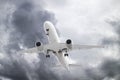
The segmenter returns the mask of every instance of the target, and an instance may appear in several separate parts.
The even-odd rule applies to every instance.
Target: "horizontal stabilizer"
[[[81,65],[79,64],[69,64],[69,67],[81,67]]]
[[[77,67],[81,67],[81,65],[79,64],[68,64],[68,67],[73,68]],[[64,66],[59,64],[60,65],[58,65],[51,66],[57,68],[61,67],[65,67]]]

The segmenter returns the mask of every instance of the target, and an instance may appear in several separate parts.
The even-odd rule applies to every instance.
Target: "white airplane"
[[[35,47],[25,50],[20,51],[20,53],[39,53],[44,52],[46,54],[46,58],[49,58],[50,56],[51,51],[58,59],[61,64],[64,68],[68,69],[68,68],[70,64],[68,63],[67,62],[65,57],[69,55],[68,54],[69,51],[79,49],[77,50],[82,49],[86,49],[97,48],[101,48],[104,46],[98,45],[78,45],[72,44],[72,40],[71,39],[67,39],[66,42],[62,43],[61,43],[55,28],[53,24],[51,22],[47,21],[45,21],[44,24],[44,28],[46,35],[47,37],[48,35],[48,39],[49,43],[44,45],[43,46],[41,42],[37,42],[35,43]]]

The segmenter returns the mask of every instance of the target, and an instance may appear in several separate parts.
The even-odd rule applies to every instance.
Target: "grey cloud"
[[[105,78],[119,80],[120,78],[120,64],[119,60],[112,59],[108,59],[104,61],[100,69],[101,69],[105,77]]]
[[[86,67],[85,72],[87,76],[85,80],[112,80],[110,79],[119,80],[120,78],[120,64],[119,60],[111,59],[105,59],[98,67],[92,68],[87,68]]]
[[[120,19],[117,19],[113,20],[109,20],[108,23],[112,26],[114,30],[118,35],[120,38]]]
[[[107,80],[111,79],[118,80],[120,79],[120,60],[118,59],[119,60],[113,59],[112,58],[110,59],[104,60],[103,64],[101,66],[100,70],[103,71],[104,75],[106,78],[106,80],[109,79]],[[119,46],[117,47],[119,51],[117,52],[118,54],[119,59],[120,57],[119,58],[120,50],[120,21],[119,17],[114,18],[116,17],[112,18],[112,21],[111,19],[107,19],[106,24],[107,22],[110,26],[111,28],[112,26],[113,32],[117,35],[117,39],[116,37],[104,38],[103,43],[104,44],[109,45],[107,46],[111,46],[110,50],[111,48],[112,50],[112,46]],[[115,51],[113,54],[116,53]]]
[[[102,65],[98,65],[101,67],[93,68],[88,68],[86,65],[86,69],[79,69],[74,70],[73,74],[69,74],[71,73],[64,71],[60,71],[63,73],[57,73],[57,74],[53,71],[52,71],[48,65],[50,60],[49,61],[45,59],[45,55],[43,54],[42,54],[38,56],[40,60],[41,61],[36,64],[32,63],[31,65],[29,63],[20,56],[16,55],[16,53],[12,53],[12,50],[19,51],[20,49],[19,44],[25,45],[23,46],[26,47],[32,47],[34,46],[34,42],[38,39],[42,42],[46,44],[47,40],[43,31],[43,22],[47,20],[48,20],[56,24],[56,20],[53,13],[49,12],[43,8],[42,2],[44,5],[44,1],[40,0],[41,2],[39,9],[38,11],[38,9],[36,5],[35,5],[33,0],[11,0],[13,1],[4,0],[1,4],[10,4],[14,5],[16,9],[15,10],[12,14],[13,15],[6,15],[8,16],[12,16],[12,20],[8,17],[6,17],[6,20],[2,22],[4,22],[4,26],[0,26],[0,27],[4,27],[5,25],[6,34],[8,30],[10,34],[10,37],[7,45],[4,46],[4,50],[6,53],[6,58],[0,59],[0,64],[1,64],[3,68],[0,67],[0,76],[6,77],[11,79],[12,80],[104,80],[107,78],[114,78],[117,80],[119,80],[119,70],[120,64],[119,66],[119,61],[115,60],[105,60]],[[119,22],[113,21],[108,23],[114,27],[115,32],[119,35],[120,33]],[[118,43],[120,41],[114,41],[114,39],[105,39],[103,42],[103,44],[110,44],[114,42],[114,43]],[[37,68],[33,68],[30,66],[33,65],[37,66],[35,67]],[[54,62],[53,58],[51,61],[52,62],[53,61]],[[0,16],[1,20],[2,19],[1,17],[3,16]],[[2,35],[5,36],[5,34]]]
[[[22,58],[20,57],[23,57],[19,55],[19,56],[12,52],[15,51],[19,51],[20,49],[19,44],[24,45],[24,47],[33,47],[37,39],[39,39],[42,43],[46,43],[47,42],[47,38],[46,38],[44,33],[43,30],[43,25],[44,21],[48,20],[54,23],[55,25],[56,21],[56,20],[53,13],[49,12],[43,8],[41,7],[39,7],[39,10],[35,10],[37,9],[34,3],[34,1],[30,0],[19,0],[21,1],[16,0],[12,0],[11,2],[6,0],[1,4],[5,4],[2,6],[9,5],[7,4],[12,5],[8,7],[10,7],[13,5],[15,6],[15,10],[11,15],[9,14],[2,14],[8,16],[12,16],[12,18],[6,17],[5,16],[6,20],[3,21],[4,23],[2,27],[6,28],[6,32],[9,31],[9,35],[10,35],[8,39],[8,44],[4,45],[3,49],[6,53],[6,55],[2,54],[6,57],[2,59],[0,59],[0,63],[3,68],[0,68],[0,76],[6,77],[11,79],[14,80],[37,80],[41,79],[44,80],[48,80],[49,78],[52,80],[58,80],[56,75],[51,71],[50,72],[50,68],[45,66],[47,63],[45,65],[44,60],[43,58],[43,62],[41,57],[40,56],[41,61],[39,62],[37,66],[39,66],[39,67],[35,69],[31,68],[30,63],[29,65],[28,62]],[[1,35],[4,36],[6,36],[6,34]],[[1,18],[0,16],[1,20],[2,20],[2,15]],[[10,13],[8,12],[6,11],[6,13]],[[31,65],[35,65],[34,63]],[[41,2],[43,2],[42,0]],[[41,4],[40,6],[42,6]],[[8,22],[9,20],[9,24]],[[1,30],[3,30],[2,28]]]
[[[114,79],[115,80],[119,80],[120,78],[120,59],[116,59],[115,59],[111,57],[110,59],[106,59],[106,57],[103,61],[102,59],[102,63],[97,66],[99,67],[91,68],[87,68],[85,69],[86,79],[84,80],[110,80]],[[103,45],[105,45],[109,46],[112,51],[113,46],[117,46],[116,49],[117,47],[119,51],[117,53],[118,53],[118,57],[120,58],[119,56],[120,50],[120,20],[118,16],[116,19],[110,20],[107,19],[106,23],[110,25],[109,27],[112,27],[113,31],[113,33],[114,33],[118,36],[116,37],[112,37],[104,38],[102,42]],[[115,53],[116,54],[116,50],[113,54]]]
[[[28,78],[26,74],[26,72],[21,63],[19,63],[21,62],[17,60],[18,55],[17,57],[16,55],[16,59],[11,56],[9,56],[3,60],[0,60],[0,64],[1,64],[3,68],[1,69],[0,70],[0,76],[2,76],[6,78],[9,78],[13,80],[28,80]],[[15,55],[15,54],[14,53],[14,55]],[[9,58],[8,59],[8,57],[9,57]],[[25,65],[25,64],[24,63],[24,65]]]
[[[13,14],[13,19],[12,23],[14,24],[14,28],[16,29],[16,32],[19,32],[23,40],[25,45],[27,44],[31,44],[29,43],[30,41],[28,40],[31,40],[31,42],[35,42],[36,36],[39,38],[42,38],[44,41],[45,36],[44,38],[43,26],[43,22],[47,20],[54,22],[55,18],[54,20],[54,14],[48,12],[42,9],[39,10],[41,11],[35,12],[34,9],[35,8],[33,4],[29,2],[26,2],[24,3],[18,7],[18,8]],[[41,34],[40,36],[38,35]],[[13,34],[14,36],[14,33]]]
[[[55,0],[47,1],[48,0],[44,1],[48,4],[45,5],[49,4],[54,5],[57,7],[61,7],[66,5],[68,1],[66,0]]]
[[[106,76],[111,77],[116,77],[118,74],[120,77],[120,64],[119,60],[109,59],[107,60],[103,63],[101,68],[105,74]]]
[[[118,44],[120,47],[120,20],[119,19],[111,20],[108,19],[106,22],[107,23],[111,26],[110,27],[114,28],[113,29],[113,32],[117,34],[118,36],[118,38],[113,37],[109,38],[104,38],[103,43],[106,44]]]
[[[42,8],[38,8],[40,9],[39,11],[35,11],[35,8],[34,3],[33,5],[31,1],[25,1],[23,2],[21,3],[23,4],[20,4],[12,15],[13,18],[11,22],[12,24],[12,26],[8,26],[9,28],[13,28],[16,29],[12,32],[11,32],[10,36],[11,34],[10,38],[11,37],[9,41],[10,43],[11,44],[7,45],[8,50],[9,49],[11,48],[16,49],[18,50],[19,48],[18,43],[20,43],[27,47],[33,47],[34,45],[34,43],[38,37],[44,44],[46,41],[45,39],[47,38],[43,35],[45,35],[43,29],[43,22],[47,20],[52,21],[54,24],[56,21],[54,17],[54,14],[47,11]]]

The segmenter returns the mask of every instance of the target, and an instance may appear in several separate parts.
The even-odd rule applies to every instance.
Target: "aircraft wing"
[[[99,48],[104,48],[104,46],[100,45],[72,45],[72,49],[74,50],[75,49],[86,49]]]
[[[24,50],[19,51],[18,53],[38,53],[43,51],[43,46],[39,46],[41,47],[35,47]]]

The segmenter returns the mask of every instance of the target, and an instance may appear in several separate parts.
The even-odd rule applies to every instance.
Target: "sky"
[[[0,38],[1,36],[0,43],[0,79],[3,80],[69,80],[120,80],[120,64],[119,60],[120,60],[119,54],[120,44],[120,16],[119,12],[120,12],[119,8],[120,0],[0,0]],[[51,21],[55,26],[58,32],[61,42],[65,42],[67,38],[72,40],[74,44],[88,44],[90,45],[95,44],[99,45],[103,45],[106,47],[103,49],[95,49],[87,50],[73,51],[69,53],[72,60],[81,65],[81,67],[75,68],[71,68],[70,72],[67,71],[61,68],[57,69],[54,69],[48,65],[55,63],[59,63],[58,62],[53,54],[50,59],[46,59],[44,54],[17,54],[18,50],[30,48],[34,47],[35,41],[39,41],[46,45],[47,41],[47,38],[44,33],[43,24],[45,20]]]
[[[56,27],[57,27],[59,31],[63,41],[67,38],[71,38],[72,39],[74,43],[81,44],[101,44],[105,42],[106,43],[114,39],[114,41],[113,42],[119,39],[119,33],[116,33],[114,25],[111,25],[111,22],[115,22],[119,15],[119,2],[118,0],[112,1],[114,0],[105,0],[107,1],[99,0],[75,0],[77,1],[71,0],[72,1],[65,0],[67,1],[59,2],[59,1],[55,3],[56,2],[52,3],[51,4],[48,0],[46,3],[47,6],[46,9],[55,13],[55,17],[57,18],[57,22]],[[95,59],[95,63],[96,62],[96,58],[98,59],[97,61],[101,61],[101,58],[103,61],[103,57],[118,57],[118,48],[115,48],[119,46],[114,45],[113,48],[108,50],[108,49],[103,50],[101,49],[90,50],[90,52],[86,51],[83,51],[79,53],[88,53],[86,54],[85,55],[89,58],[88,56],[91,55],[90,57],[87,62],[91,61],[91,58]],[[82,54],[76,54],[83,57],[80,58],[84,57],[87,57]],[[63,3],[65,4],[60,4],[58,3]],[[74,52],[75,54],[79,52]],[[71,54],[73,57],[74,55],[73,53],[73,55]],[[95,52],[97,52],[97,55],[96,53]],[[107,47],[109,47],[108,45]],[[105,50],[105,54],[104,52]],[[93,54],[89,54],[91,53]],[[108,39],[110,40],[107,40]],[[111,43],[112,45],[112,42]]]

